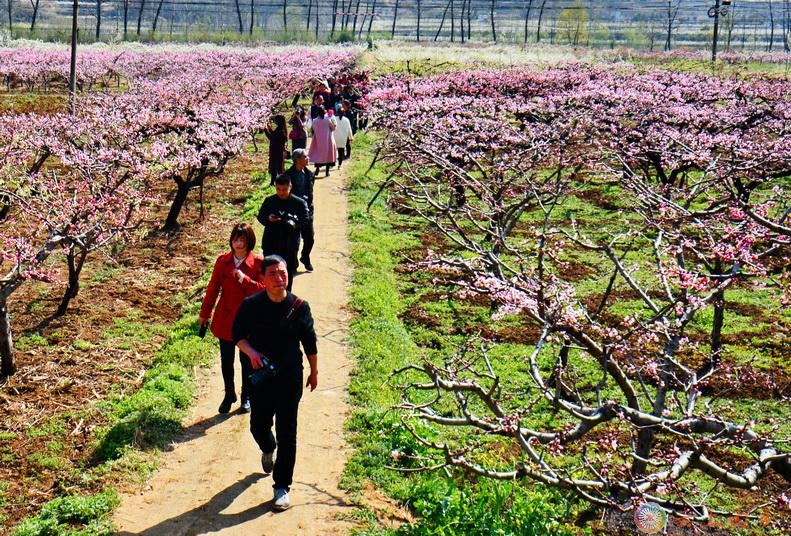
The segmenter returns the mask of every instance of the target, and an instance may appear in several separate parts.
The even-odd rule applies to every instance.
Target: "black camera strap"
[[[304,300],[300,298],[295,296],[295,299],[291,306],[287,312],[284,318],[284,323],[287,327],[290,323],[292,318],[304,301]]]

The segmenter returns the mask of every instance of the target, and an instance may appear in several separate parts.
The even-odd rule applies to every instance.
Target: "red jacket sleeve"
[[[246,263],[240,268],[245,275],[246,276],[241,283],[241,286],[245,296],[249,296],[265,289],[263,274],[261,270],[263,259],[260,255],[253,254],[253,259],[252,266]]]

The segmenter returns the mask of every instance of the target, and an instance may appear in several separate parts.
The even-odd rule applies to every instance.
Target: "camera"
[[[208,322],[205,324],[200,326],[198,333],[199,338],[204,338],[206,334],[208,327],[209,327],[209,323]]]
[[[261,354],[262,367],[253,371],[248,377],[251,386],[254,388],[276,375],[277,369],[274,363],[272,363],[269,359],[262,355]]]

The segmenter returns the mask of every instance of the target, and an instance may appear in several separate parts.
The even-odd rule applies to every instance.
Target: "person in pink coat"
[[[312,126],[313,133],[309,150],[309,160],[314,163],[316,167],[315,174],[317,177],[322,166],[326,166],[326,172],[325,176],[328,176],[330,167],[335,165],[337,154],[337,150],[333,134],[337,124],[327,116],[323,107],[319,107],[317,118],[313,119]]]
[[[225,393],[219,409],[219,413],[228,413],[233,403],[237,401],[234,378],[234,364],[236,349],[232,334],[232,325],[237,311],[245,297],[250,296],[264,289],[264,281],[261,269],[263,257],[252,252],[257,242],[252,226],[244,222],[234,226],[229,240],[231,251],[220,255],[216,260],[199,315],[199,323],[202,328],[208,325],[211,318],[211,332],[219,339],[222,371]],[[242,375],[241,404],[240,411],[249,412],[250,387],[248,377],[252,370],[249,357],[240,352]]]

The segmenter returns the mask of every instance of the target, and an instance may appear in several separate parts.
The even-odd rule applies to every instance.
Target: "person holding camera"
[[[262,245],[263,255],[278,255],[286,260],[288,271],[288,276],[287,290],[291,290],[293,278],[298,266],[297,258],[300,242],[300,231],[302,227],[308,224],[310,216],[308,207],[305,201],[301,198],[291,194],[292,187],[289,176],[281,175],[275,180],[276,193],[264,199],[256,219],[264,226]]]
[[[232,335],[232,324],[237,311],[244,298],[264,289],[261,267],[263,257],[252,252],[256,239],[252,226],[241,222],[233,227],[229,241],[231,250],[221,255],[216,259],[199,315],[200,335],[204,335],[211,319],[211,332],[219,339],[221,362],[221,368],[225,393],[217,412],[224,414],[229,412],[233,403],[237,401],[234,377],[234,365],[236,350]],[[250,410],[249,397],[249,375],[251,371],[249,358],[243,353],[239,356],[242,370],[241,411],[246,412]]]
[[[290,507],[289,489],[292,483],[296,458],[298,405],[303,391],[303,364],[300,343],[308,361],[310,372],[305,386],[314,391],[318,385],[317,342],[311,311],[308,303],[287,291],[290,281],[286,261],[278,255],[269,255],[264,258],[262,266],[265,291],[245,299],[239,309],[233,324],[233,339],[240,351],[248,356],[256,378],[251,394],[250,432],[262,452],[262,468],[265,474],[273,473],[273,486],[274,490],[273,509],[281,511]],[[274,420],[275,434],[271,433]]]
[[[313,272],[313,267],[310,257],[315,242],[314,221],[315,216],[313,198],[315,176],[308,167],[309,159],[307,152],[304,148],[294,150],[292,154],[293,165],[283,174],[289,178],[292,187],[291,194],[301,198],[307,203],[309,214],[309,219],[301,228],[300,232],[303,244],[299,261],[303,264],[306,271]]]

